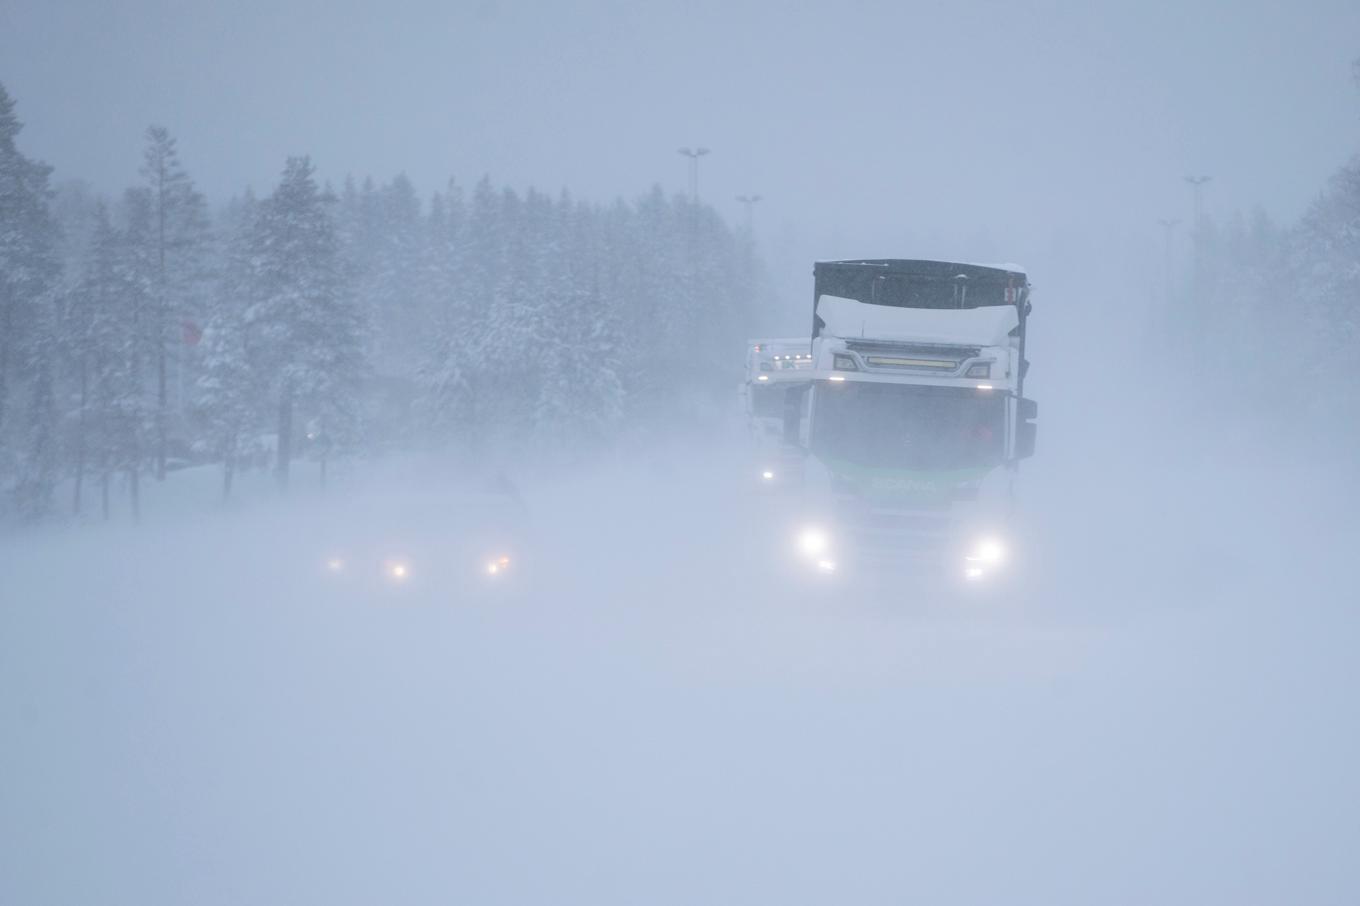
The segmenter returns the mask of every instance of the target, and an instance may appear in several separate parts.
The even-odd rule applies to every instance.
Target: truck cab
[[[816,263],[814,271],[814,306],[806,417],[785,426],[797,430],[805,458],[804,523],[794,545],[814,568],[825,573],[931,573],[972,582],[985,581],[1006,571],[1013,554],[1014,502],[1019,462],[1034,453],[1036,404],[1024,396],[1026,329],[1031,308],[1028,282],[1023,268],[902,259],[867,259]]]

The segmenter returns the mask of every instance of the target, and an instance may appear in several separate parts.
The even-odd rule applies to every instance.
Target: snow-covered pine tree
[[[46,306],[35,325],[29,352],[30,364],[27,369],[31,375],[29,397],[23,422],[24,443],[15,490],[16,509],[21,519],[30,522],[36,521],[47,515],[60,470],[55,382],[56,339],[50,306]]]
[[[131,390],[120,403],[128,425],[127,439],[130,445],[124,463],[128,482],[129,498],[134,520],[140,519],[141,505],[140,479],[152,447],[150,440],[154,435],[155,360],[154,353],[157,325],[154,299],[157,265],[155,251],[156,217],[152,193],[145,186],[125,190],[119,207],[123,228],[121,235],[119,263],[123,296],[118,312],[130,324],[130,341],[125,353]]]
[[[189,318],[199,318],[200,294],[206,282],[208,227],[205,204],[180,160],[175,140],[164,127],[153,125],[146,130],[141,173],[149,192],[154,226],[145,238],[151,243],[148,256],[154,265],[147,333],[155,381],[154,429],[155,437],[154,464],[156,479],[164,480],[168,452],[172,368],[182,384],[184,361],[175,354],[183,351],[178,341],[181,322]]]
[[[220,307],[208,322],[203,335],[200,373],[197,383],[197,404],[207,433],[210,449],[223,463],[222,493],[224,501],[231,496],[235,474],[255,451],[251,435],[258,413],[255,376],[251,366],[243,320],[235,313]]]
[[[1351,382],[1325,380],[1332,363],[1346,358],[1360,340],[1360,154],[1335,173],[1326,189],[1306,212],[1291,242],[1291,275],[1308,324],[1308,360],[1314,363],[1318,385],[1331,391],[1324,396],[1311,395],[1312,405],[1330,410],[1323,417],[1329,424],[1348,430],[1360,416],[1360,393]]]
[[[378,191],[376,214],[381,225],[374,238],[372,267],[363,283],[363,295],[368,316],[376,329],[375,367],[383,374],[408,379],[414,377],[413,358],[410,353],[424,334],[428,307],[422,294],[421,268],[424,239],[421,206],[413,185],[403,173]]]
[[[309,157],[289,157],[276,191],[262,203],[252,231],[249,302],[244,318],[259,372],[267,378],[277,406],[277,443],[276,472],[280,487],[287,487],[299,410],[317,423],[316,440],[328,447],[356,442],[361,421],[360,395],[365,369],[363,320],[352,290],[351,279],[340,257],[337,232],[330,210],[335,198],[319,189]]]
[[[31,369],[53,350],[48,332],[53,326],[51,291],[58,276],[60,264],[57,254],[58,232],[50,212],[49,167],[25,157],[17,148],[17,137],[23,128],[15,113],[15,103],[0,84],[0,488],[28,458],[27,470],[31,472],[40,440],[31,434],[33,407],[26,425],[11,427],[10,411],[19,391],[28,390],[41,396],[51,389],[43,385],[51,374]],[[25,376],[38,378],[31,387]]]
[[[78,392],[77,431],[74,443],[76,488],[81,488],[86,470],[93,467],[100,475],[101,511],[106,519],[110,513],[109,490],[114,473],[127,472],[130,487],[140,465],[140,447],[145,415],[144,392],[137,363],[143,348],[137,318],[145,299],[145,286],[137,282],[135,269],[128,265],[130,252],[127,237],[114,227],[104,203],[97,205],[85,263],[71,305],[70,333],[66,337],[69,349],[66,359],[74,370]],[[132,501],[135,514],[138,501]]]
[[[258,363],[252,355],[247,317],[253,269],[251,246],[258,204],[250,193],[232,202],[221,225],[227,239],[212,306],[200,346],[198,375],[195,386],[194,408],[203,450],[223,464],[223,500],[230,498],[235,477],[261,450],[258,439],[264,414],[262,377],[253,366]]]
[[[427,440],[439,443],[446,442],[470,421],[470,389],[466,351],[466,323],[471,308],[467,289],[466,250],[467,211],[460,187],[451,179],[445,192],[432,197],[426,232],[427,240],[424,259],[422,295],[428,300],[429,318],[425,334],[416,352],[421,363],[419,371],[420,394],[416,408]]]
[[[491,315],[501,291],[499,284],[504,252],[499,200],[488,176],[483,176],[474,187],[467,212],[466,228],[461,232],[459,260],[455,263],[457,279],[437,328],[439,332],[425,379],[427,407],[438,430],[456,444],[464,454],[476,459],[482,453],[486,433],[492,428],[494,405],[489,364],[492,360]]]
[[[565,191],[554,207],[549,241],[545,243],[549,280],[543,298],[548,304],[547,317],[549,328],[540,358],[545,364],[536,421],[540,437],[549,447],[573,457],[593,454],[613,438],[622,414],[623,389],[619,377],[619,348],[618,325],[600,291],[592,211],[587,206],[577,206]]]

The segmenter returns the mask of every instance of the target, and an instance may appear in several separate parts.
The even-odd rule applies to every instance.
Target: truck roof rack
[[[942,261],[899,259],[856,259],[852,260],[816,262],[814,266],[814,305],[825,295],[847,298],[864,303],[908,308],[959,309],[1023,304],[1029,286],[1024,270]]]
[[[873,274],[915,277],[925,280],[954,280],[961,276],[981,282],[995,281],[1003,283],[1014,281],[1022,284],[1027,282],[1024,268],[1017,265],[988,265],[921,259],[847,259],[843,260],[819,261],[814,263],[814,274],[841,272],[869,272]]]

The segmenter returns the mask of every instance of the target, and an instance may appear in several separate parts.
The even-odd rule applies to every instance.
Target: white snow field
[[[0,554],[0,896],[4,904],[158,904],[1353,903],[1360,892],[1360,797],[1354,495],[1328,486],[1325,469],[1226,470],[1146,459],[1118,473],[1069,436],[1030,468],[1031,566],[1012,594],[946,600],[799,593],[753,568],[748,540],[771,532],[745,505],[726,464],[680,449],[563,482],[522,476],[535,554],[508,595],[421,579],[455,565],[415,559],[401,588],[328,574],[324,562],[336,538],[444,538],[455,495],[411,468],[363,482],[353,475],[288,510],[259,504],[227,515],[150,517],[142,527],[57,530],[6,540]]]

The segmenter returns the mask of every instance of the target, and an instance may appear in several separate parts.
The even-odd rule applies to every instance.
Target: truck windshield
[[[944,388],[847,381],[817,388],[811,441],[814,454],[865,466],[925,470],[939,470],[998,465],[1004,458],[1005,396],[961,388]]]

